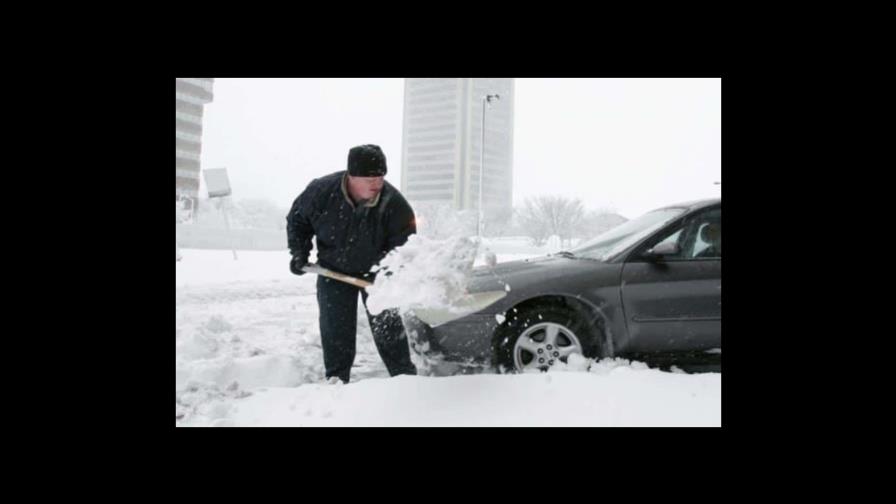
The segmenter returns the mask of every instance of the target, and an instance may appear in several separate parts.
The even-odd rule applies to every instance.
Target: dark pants
[[[363,289],[319,275],[317,282],[317,296],[320,314],[319,321],[326,378],[337,376],[345,383],[349,382],[350,374],[356,352],[357,310],[357,303],[359,291],[362,296],[366,311],[367,294]],[[367,314],[376,347],[391,376],[402,374],[417,374],[416,369],[410,359],[409,347],[403,324],[397,310],[386,310],[375,316]]]

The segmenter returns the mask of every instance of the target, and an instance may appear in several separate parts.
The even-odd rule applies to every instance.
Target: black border
[[[161,392],[158,384],[163,382],[161,374],[164,369],[160,362],[170,362],[170,343],[165,344],[163,356],[160,335],[168,330],[162,331],[161,301],[167,297],[161,293],[163,286],[170,296],[170,283],[166,288],[158,258],[161,254],[161,245],[163,241],[161,227],[161,204],[156,195],[161,192],[162,176],[147,177],[139,187],[139,192],[146,191],[145,197],[141,194],[138,199],[147,203],[128,210],[142,216],[140,229],[135,232],[128,231],[127,241],[136,245],[124,263],[137,266],[140,278],[134,286],[136,297],[130,305],[138,307],[141,314],[138,341],[134,348],[147,365],[143,369],[151,371],[142,375],[147,382],[149,393],[141,401],[145,417],[153,428],[172,428],[170,417],[161,418]],[[722,96],[723,120],[722,143],[722,161],[729,184],[734,179],[736,185],[743,181],[738,172],[745,167],[729,155],[731,143],[733,117],[737,117],[736,108],[732,106],[732,93],[737,93],[730,73],[719,70],[673,71],[666,70],[568,71],[542,64],[535,70],[527,70],[525,66],[513,70],[485,63],[480,67],[474,64],[463,70],[400,69],[400,65],[373,70],[364,65],[341,68],[333,68],[310,75],[287,71],[237,71],[222,69],[213,71],[200,65],[196,68],[178,68],[173,76],[206,75],[233,77],[385,77],[431,76],[548,77],[589,78],[612,77],[722,77]],[[741,368],[737,363],[741,347],[734,323],[725,324],[727,354],[723,387],[723,421],[721,429],[613,428],[612,438],[622,441],[621,445],[636,439],[650,439],[662,442],[667,440],[667,436],[694,436],[698,430],[701,434],[730,430],[737,414],[731,406],[739,400],[730,394]],[[141,114],[139,129],[146,128],[146,136],[157,148],[147,149],[139,165],[162,166],[161,146],[170,141],[170,136],[161,142],[161,119],[166,116],[161,114],[161,84],[170,85],[170,79],[153,78],[141,82],[148,88],[141,92]],[[364,440],[366,446],[376,446],[412,435],[409,439],[436,438],[446,433],[400,432],[390,428],[373,430],[365,429],[341,429],[333,436],[354,442]],[[515,429],[480,428],[464,430],[450,434],[451,438],[469,440],[470,445],[492,446],[508,441],[512,437],[525,435]],[[232,438],[234,432],[251,436],[260,429],[245,429],[215,430],[175,428],[180,441],[206,439],[213,444],[224,440],[218,436]],[[601,446],[608,442],[609,429],[575,429],[570,434],[600,441]],[[315,438],[332,439],[313,429],[288,429],[290,436],[297,435],[305,441]],[[726,320],[731,321],[732,301],[725,302],[733,288],[729,282],[729,288],[723,291],[723,304],[728,312]],[[738,228],[739,210],[732,215],[730,208],[725,219],[735,223],[735,236]],[[729,223],[729,251],[734,250],[737,263],[737,237],[734,246],[730,246],[731,228]],[[724,271],[727,279],[733,278],[731,264],[729,259],[729,267]],[[129,218],[122,225],[122,229],[134,229]],[[165,150],[166,165],[170,160],[170,147]],[[279,428],[275,440],[285,432]],[[171,379],[169,368],[164,381]],[[277,432],[270,429],[262,429],[261,432]],[[725,190],[731,193],[731,186],[727,185]],[[166,229],[165,235],[170,236],[170,228]],[[170,402],[164,410],[170,412]],[[202,432],[217,432],[203,436]],[[170,115],[166,121],[170,129]],[[170,184],[169,174],[164,180]],[[396,439],[390,439],[394,432]]]

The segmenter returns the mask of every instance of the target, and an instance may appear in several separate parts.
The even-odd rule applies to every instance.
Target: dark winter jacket
[[[287,217],[288,246],[292,254],[307,256],[312,248],[312,237],[316,235],[317,247],[317,262],[323,267],[346,274],[362,277],[392,249],[404,244],[410,235],[416,232],[413,210],[400,192],[386,181],[374,206],[359,205],[350,200],[343,188],[343,178],[348,172],[339,171],[312,181],[294,202]]]

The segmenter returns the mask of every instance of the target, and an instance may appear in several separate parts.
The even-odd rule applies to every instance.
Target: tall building
[[[483,173],[483,209],[497,208],[512,209],[513,121],[514,79],[484,78],[410,78],[405,80],[403,129],[401,190],[408,200],[418,202],[440,202],[451,204],[455,210],[474,210],[478,208],[479,196],[479,175],[483,96],[497,93],[501,98],[486,105],[485,169]]]
[[[195,202],[198,197],[203,110],[205,104],[213,100],[213,78],[176,78],[176,195],[190,196]]]

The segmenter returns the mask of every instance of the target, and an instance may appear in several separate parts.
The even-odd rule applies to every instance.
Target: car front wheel
[[[574,310],[560,306],[532,307],[510,318],[499,331],[495,348],[495,363],[501,372],[525,372],[531,370],[545,370],[559,362],[566,363],[570,355],[577,353],[586,357],[599,357],[600,351],[599,339],[596,334],[597,330],[584,324]]]

